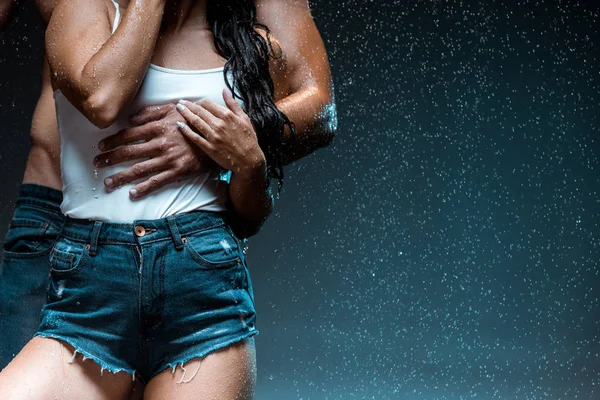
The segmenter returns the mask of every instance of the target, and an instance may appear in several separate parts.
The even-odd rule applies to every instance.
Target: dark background
[[[313,12],[328,49],[336,86],[340,128],[333,145],[291,166],[275,214],[250,244],[249,262],[255,287],[258,314],[258,400],[301,399],[600,399],[599,217],[600,11],[599,1],[389,1],[357,0],[313,3]],[[0,222],[3,228],[8,224],[26,161],[29,123],[39,89],[43,32],[32,5],[28,5],[0,41]]]

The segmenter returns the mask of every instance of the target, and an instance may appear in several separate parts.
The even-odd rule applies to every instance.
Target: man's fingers
[[[194,144],[200,148],[205,153],[210,157],[210,155],[213,150],[212,145],[203,137],[197,133],[192,130],[188,125],[177,121],[177,125],[181,133]]]
[[[140,183],[130,190],[130,196],[135,199],[139,199],[160,188],[169,183],[176,181],[178,177],[178,175],[175,171],[171,170],[167,170],[157,174],[151,177],[145,181]]]
[[[159,158],[156,158],[140,162],[125,170],[104,179],[104,185],[108,188],[116,188],[135,181],[164,170],[163,161]]]
[[[126,144],[142,140],[146,140],[155,135],[150,135],[150,129],[155,127],[153,126],[146,125],[142,126],[134,127],[122,130],[115,134],[102,139],[98,144],[99,151],[109,151]]]
[[[123,146],[111,151],[100,154],[94,158],[94,167],[101,168],[121,163],[122,162],[134,160],[148,157],[152,157],[156,155],[156,150],[154,146],[148,142],[138,144],[131,144]]]
[[[169,112],[173,110],[174,104],[165,104],[164,105],[150,106],[146,107],[136,114],[130,117],[130,121],[134,126],[141,125],[154,121],[161,119]]]
[[[240,105],[234,98],[229,89],[224,89],[223,92],[223,97],[226,104],[231,111],[239,117],[243,118],[247,116],[247,115],[244,111]]]

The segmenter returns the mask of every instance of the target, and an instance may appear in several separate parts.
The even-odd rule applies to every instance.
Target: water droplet
[[[95,145],[92,145],[92,148],[95,148]]]
[[[96,191],[96,188],[92,188],[93,191]]]
[[[96,199],[97,199],[100,197],[97,195],[93,197]]]
[[[94,170],[94,178],[98,178],[98,171],[96,170]]]

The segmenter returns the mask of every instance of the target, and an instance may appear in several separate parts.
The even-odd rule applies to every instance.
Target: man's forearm
[[[284,133],[286,144],[284,148],[284,164],[288,164],[301,158],[330,143],[336,131],[337,123],[330,68],[325,46],[313,19],[307,0],[256,0],[259,21],[269,27],[273,35],[282,46],[285,57],[285,73],[281,78],[280,87],[281,91],[278,95],[277,107],[295,124],[295,132],[291,136],[288,128]]]
[[[55,83],[72,104],[80,110],[92,123],[101,128],[109,126],[117,119],[121,112],[129,106],[139,87],[147,70],[159,32],[166,0],[131,0],[121,19],[118,29],[111,35],[112,22],[102,18],[105,6],[101,1],[77,0],[63,1],[59,2],[51,19],[46,34],[46,48]],[[80,10],[86,6],[85,11]]]
[[[277,106],[294,124],[294,133],[287,126],[284,135],[283,162],[287,165],[310,154],[319,148],[327,146],[331,143],[337,128],[337,117],[336,108],[333,96],[333,90],[322,90],[316,87],[310,87],[299,91],[277,102]]]

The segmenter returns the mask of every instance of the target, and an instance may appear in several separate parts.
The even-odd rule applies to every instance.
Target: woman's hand
[[[258,145],[257,136],[250,119],[227,89],[222,92],[226,107],[206,99],[196,103],[182,100],[176,107],[188,124],[177,122],[181,133],[224,169],[229,170],[238,175],[252,176],[265,168],[266,162],[264,154]]]
[[[177,123],[183,135],[196,145],[207,155],[223,168],[233,172],[229,187],[229,199],[245,230],[250,228],[251,234],[256,233],[262,224],[270,214],[272,210],[272,200],[269,189],[265,156],[258,144],[257,137],[250,119],[228,91],[224,89],[223,96],[227,108],[208,100],[202,100],[197,104],[185,101],[180,102],[177,108],[189,124]]]

